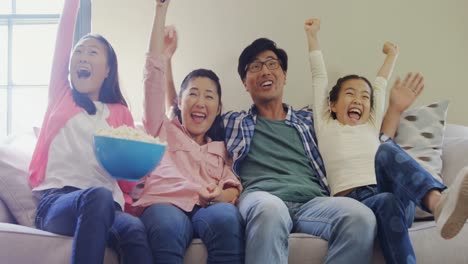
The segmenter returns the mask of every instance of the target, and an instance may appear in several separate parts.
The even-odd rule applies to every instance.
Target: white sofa
[[[27,164],[34,140],[31,136],[15,140],[22,142],[13,146],[4,145],[0,146],[0,159],[5,167],[0,167],[0,263],[68,263],[71,249],[72,238],[57,235],[39,230],[31,227],[34,216],[35,201],[30,197],[22,197],[18,194],[27,190],[26,174]],[[458,236],[451,240],[445,241],[437,234],[433,220],[432,221],[416,222],[410,230],[410,235],[412,240],[418,263],[468,263],[468,228],[464,228]],[[444,182],[449,185],[457,173],[464,167],[468,166],[468,127],[448,124],[446,128],[442,154],[443,164],[442,174]],[[290,248],[289,263],[322,263],[327,251],[327,242],[314,236],[303,234],[292,234],[289,240]],[[199,239],[195,239],[186,253],[185,263],[206,263],[206,250]],[[105,263],[118,263],[118,258],[115,252],[109,249],[106,252]],[[374,263],[384,263],[378,244],[376,243],[375,250]],[[9,167],[4,164],[11,165],[16,165]]]

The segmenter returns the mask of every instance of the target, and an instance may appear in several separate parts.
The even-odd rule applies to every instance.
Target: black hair
[[[110,43],[102,36],[98,34],[87,34],[80,39],[78,43],[86,39],[92,38],[97,40],[105,46],[107,50],[107,64],[109,68],[109,74],[104,80],[101,87],[98,100],[103,103],[117,103],[122,105],[127,106],[126,100],[124,98],[121,91],[119,83],[118,70],[118,65],[116,53]],[[86,110],[88,114],[92,115],[96,114],[96,106],[88,96],[84,93],[80,93],[77,89],[73,88],[72,91],[73,98],[76,104]]]
[[[284,72],[287,72],[288,64],[288,57],[286,52],[282,49],[277,47],[276,43],[270,39],[264,38],[257,39],[244,49],[239,57],[238,64],[238,73],[242,81],[244,81],[246,76],[247,70],[247,65],[254,61],[256,56],[261,53],[265,51],[269,50],[275,53],[277,57]]]
[[[222,99],[221,101],[222,93],[221,85],[219,79],[219,78],[213,71],[206,69],[197,69],[190,72],[184,79],[181,84],[180,90],[176,100],[173,105],[173,113],[179,120],[182,124],[181,111],[178,106],[178,101],[180,101],[182,97],[183,92],[187,89],[190,81],[196,78],[207,78],[213,81],[215,84],[218,95],[218,99],[219,107],[222,108]],[[214,122],[206,133],[206,136],[210,137],[214,141],[224,141],[224,130],[223,123],[221,117],[221,111],[215,118]]]
[[[349,80],[362,80],[369,86],[370,90],[370,103],[371,111],[373,110],[374,102],[374,90],[372,85],[367,78],[354,74],[350,75],[347,75],[343,77],[338,79],[336,84],[333,87],[329,93],[329,103],[331,108],[331,104],[337,102],[339,97],[339,94],[341,90],[342,86],[343,83]],[[330,112],[333,119],[336,119],[336,113],[332,112],[330,108]]]

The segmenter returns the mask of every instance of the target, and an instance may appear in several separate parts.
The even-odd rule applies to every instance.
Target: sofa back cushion
[[[16,223],[16,221],[10,212],[8,208],[5,203],[1,200],[0,201],[0,223]]]
[[[29,174],[28,169],[32,154],[35,145],[36,139],[31,130],[31,134],[23,134],[12,137],[7,140],[0,145],[0,198],[7,207],[18,223],[25,226],[34,227],[34,222],[37,204],[37,200],[32,193],[28,181]]]

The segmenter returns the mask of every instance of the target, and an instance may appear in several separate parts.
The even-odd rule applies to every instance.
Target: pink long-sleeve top
[[[85,188],[98,185],[110,188],[114,195],[114,199],[123,207],[124,201],[128,206],[132,201],[129,194],[135,184],[130,182],[116,181],[97,165],[97,161],[92,150],[92,136],[97,125],[101,127],[117,127],[122,125],[133,126],[133,118],[127,107],[120,104],[104,104],[97,101],[98,112],[95,116],[91,116],[82,108],[76,105],[72,97],[71,88],[68,78],[70,54],[73,43],[73,35],[79,3],[79,0],[66,0],[64,6],[59,25],[49,86],[49,97],[48,106],[33,156],[29,168],[30,173],[29,184],[36,190],[44,190],[48,188],[60,188],[67,185],[79,188]],[[82,138],[83,142],[76,142]]]
[[[213,182],[223,189],[234,187],[241,191],[242,187],[239,180],[232,171],[229,158],[223,141],[211,141],[201,146],[194,141],[177,118],[170,120],[165,116],[165,99],[164,58],[154,57],[147,55],[144,78],[145,94],[144,126],[147,132],[154,136],[159,138],[167,143],[166,151],[158,167],[136,186],[143,189],[138,199],[133,206],[146,207],[156,203],[170,203],[177,206],[185,211],[190,212],[196,204],[199,204],[198,195],[198,190]]]

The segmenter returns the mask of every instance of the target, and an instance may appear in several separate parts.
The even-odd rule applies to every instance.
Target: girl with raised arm
[[[35,223],[38,228],[58,234],[74,237],[70,263],[103,263],[105,248],[110,246],[116,249],[124,263],[151,263],[152,260],[144,226],[139,219],[122,211],[126,202],[131,204],[130,192],[134,184],[116,181],[100,166],[95,156],[93,146],[93,136],[97,129],[106,129],[123,125],[133,126],[132,116],[122,95],[118,80],[117,58],[112,46],[100,35],[86,35],[72,48],[73,35],[79,0],[66,0],[59,25],[51,78],[49,86],[49,98],[48,107],[31,163],[29,181],[34,193],[40,198]]]
[[[379,138],[382,120],[386,119],[381,131],[393,136],[397,123],[391,121],[396,117],[388,114],[383,118],[386,83],[392,73],[399,49],[393,44],[388,42],[384,44],[383,51],[386,56],[373,85],[363,76],[351,75],[340,78],[330,91],[326,91],[328,79],[322,54],[319,48],[317,35],[320,28],[320,19],[308,19],[304,26],[308,40],[314,97],[314,121],[321,154],[324,161],[328,180],[333,195],[350,197],[359,200],[373,210],[376,216],[378,227],[378,236],[386,263],[417,263],[408,233],[414,217],[414,204],[434,214],[441,236],[447,239],[455,236],[463,226],[468,216],[468,174],[461,173],[450,189],[437,181],[390,138],[384,134]],[[424,87],[423,76],[409,73],[403,81],[396,79],[391,92],[389,109],[402,112],[409,107]]]

